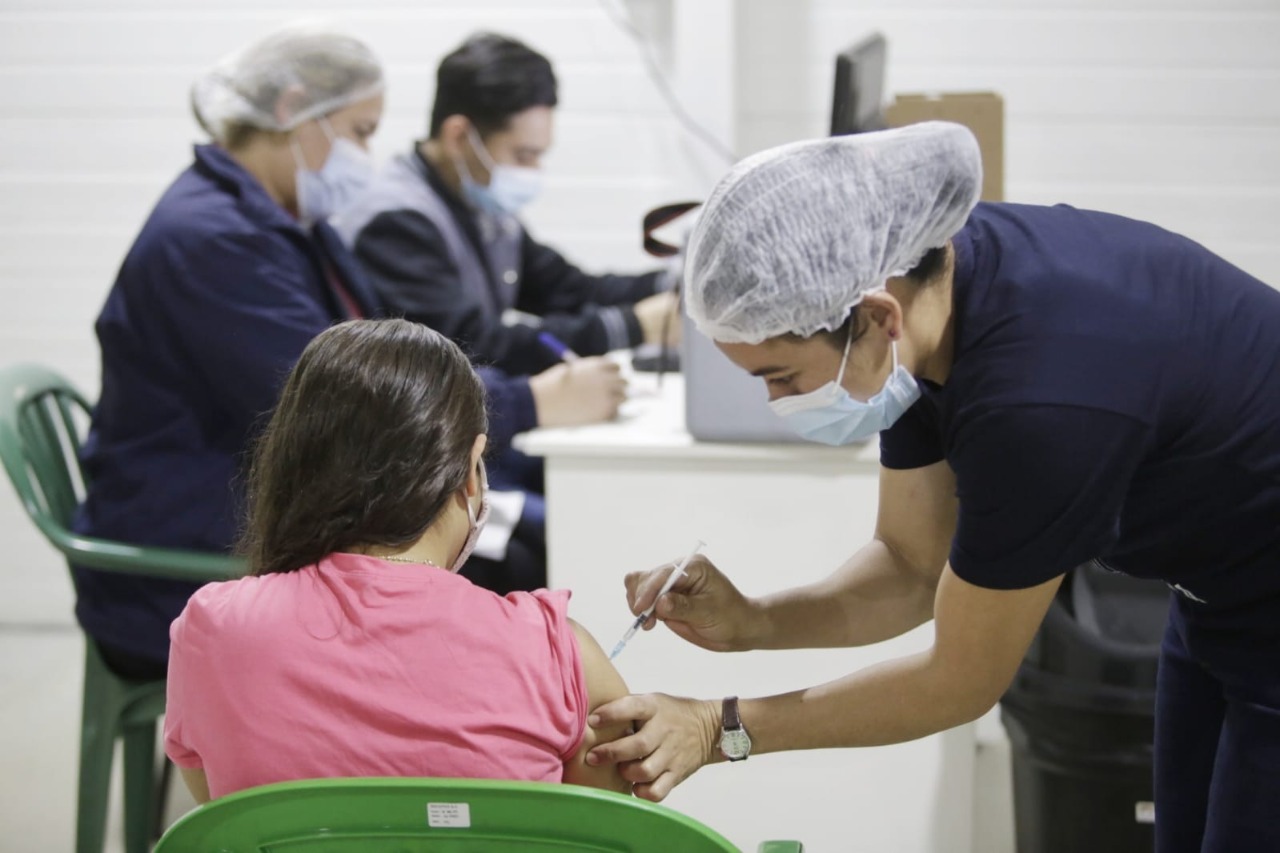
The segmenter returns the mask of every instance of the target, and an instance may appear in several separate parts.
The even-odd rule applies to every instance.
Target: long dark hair
[[[312,340],[288,377],[274,411],[256,446],[248,483],[248,521],[239,546],[255,575],[297,570],[335,552],[358,546],[404,547],[417,540],[444,509],[449,498],[465,486],[475,437],[488,431],[483,386],[463,353],[451,341],[423,326],[403,320],[355,320],[334,326]]]

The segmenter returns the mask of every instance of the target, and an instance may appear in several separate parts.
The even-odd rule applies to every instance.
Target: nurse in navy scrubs
[[[238,472],[256,422],[271,410],[283,379],[311,339],[336,321],[372,314],[378,309],[336,234],[323,221],[337,202],[368,179],[367,145],[382,116],[384,79],[380,64],[364,43],[337,33],[292,26],[252,44],[199,76],[192,88],[191,109],[214,143],[195,146],[194,161],[163,194],[130,249],[95,326],[102,352],[102,391],[82,458],[91,482],[75,528],[87,534],[130,543],[226,552],[235,541],[239,511]],[[77,617],[110,666],[123,676],[163,678],[168,654],[168,628],[196,586],[186,582],[77,570]]]
[[[383,113],[384,70],[368,46],[353,37],[323,29],[293,26],[259,39],[200,75],[192,89],[192,111],[214,142],[195,146],[194,161],[162,195],[127,255],[95,326],[102,351],[102,391],[82,458],[91,483],[75,524],[82,533],[135,544],[227,552],[237,538],[245,452],[273,406],[284,379],[310,340],[336,322],[385,313],[355,261],[325,219],[366,184],[372,170],[367,147]],[[167,667],[170,625],[196,587],[191,583],[77,569],[77,617],[112,669],[131,678],[161,678]],[[483,370],[497,446],[538,422],[530,382]],[[526,580],[503,573],[516,551],[510,526],[506,562],[477,561],[478,580],[524,587],[541,585],[541,575]]]
[[[1163,579],[1174,591],[1160,665],[1156,741],[1157,848],[1160,852],[1280,850],[1280,434],[1280,293],[1191,241],[1147,223],[1083,209],[978,203],[980,156],[972,134],[956,124],[931,123],[881,133],[800,143],[762,153],[739,164],[715,189],[692,237],[686,266],[688,311],[739,367],[764,380],[775,410],[810,440],[839,445],[880,434],[880,504],[874,538],[824,580],[758,598],[744,597],[720,569],[701,559],[658,605],[656,618],[689,642],[714,650],[840,647],[877,643],[934,620],[934,647],[809,689],[766,698],[705,701],[655,695],[626,697],[599,710],[601,720],[637,720],[637,734],[593,751],[593,761],[621,761],[640,794],[656,800],[706,762],[780,750],[880,745],[910,740],[973,720],[991,708],[1008,686],[1066,571],[1090,560],[1135,576]],[[637,614],[651,603],[668,569],[628,576],[628,601]]]

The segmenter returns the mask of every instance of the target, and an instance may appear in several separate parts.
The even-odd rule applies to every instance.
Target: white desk
[[[518,447],[545,458],[548,513],[549,584],[574,591],[570,612],[609,650],[630,622],[622,579],[627,571],[650,568],[687,553],[698,538],[707,541],[706,553],[746,594],[758,594],[823,577],[871,537],[877,504],[877,447],[829,448],[813,445],[755,445],[696,443],[684,429],[682,379],[671,375],[658,395],[651,375],[632,380],[643,395],[628,402],[619,422],[585,427],[534,431],[519,438]],[[747,850],[770,838],[796,838],[812,853],[861,850],[885,853],[966,853],[971,849],[974,740],[972,725],[948,733],[893,747],[761,755],[744,762],[705,767],[673,792],[666,803],[707,823]],[[615,663],[633,692],[656,691],[707,698],[768,695],[831,680],[881,660],[927,648],[933,636],[928,624],[899,639],[865,649],[714,654],[689,645],[662,628],[638,635]]]

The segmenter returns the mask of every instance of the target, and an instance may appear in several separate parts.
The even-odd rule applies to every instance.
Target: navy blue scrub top
[[[1187,239],[1141,221],[1071,208],[980,203],[954,240],[954,364],[943,387],[922,381],[923,397],[880,439],[883,466],[903,470],[946,460],[956,475],[959,516],[949,562],[959,577],[983,588],[1014,589],[1037,585],[1093,558],[1130,575],[1162,579],[1181,588],[1174,615],[1203,634],[1205,643],[1239,652],[1280,641],[1280,293]]]
[[[350,314],[334,285],[337,277],[365,315],[380,313],[380,306],[335,232],[322,223],[308,232],[266,194],[260,184],[219,147],[196,146],[195,161],[163,194],[125,259],[95,326],[102,351],[102,392],[81,458],[91,484],[75,525],[78,532],[131,543],[226,552],[234,541],[240,509],[236,481],[256,424],[272,407],[284,377],[312,337]],[[77,570],[77,617],[91,636],[134,655],[167,658],[168,626],[197,586],[186,582]]]
[[[91,484],[74,524],[77,532],[130,543],[226,553],[234,544],[241,513],[241,480],[247,449],[273,406],[283,380],[308,343],[328,326],[351,317],[350,302],[366,317],[381,316],[385,310],[337,234],[324,222],[305,230],[232,158],[217,146],[196,146],[195,161],[163,194],[126,257],[95,326],[102,351],[102,391],[81,459]],[[77,617],[90,637],[138,657],[166,660],[169,626],[198,585],[185,582],[76,569]],[[503,457],[512,435],[535,425],[536,413],[527,381],[481,369],[489,399],[492,454]],[[506,483],[503,465],[495,457],[491,481],[500,487]]]

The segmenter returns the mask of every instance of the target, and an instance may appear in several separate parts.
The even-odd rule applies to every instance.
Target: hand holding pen
[[[538,333],[538,341],[561,361],[567,363],[571,363],[579,360],[579,356],[566,344],[550,332],[542,331]]]
[[[534,400],[538,427],[578,426],[610,420],[616,417],[620,404],[626,400],[627,381],[614,361],[600,357],[580,357],[550,333],[540,331],[538,340],[562,361],[529,379],[529,388]]]

